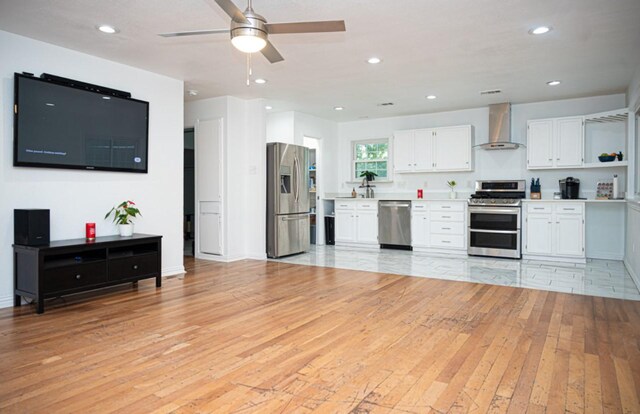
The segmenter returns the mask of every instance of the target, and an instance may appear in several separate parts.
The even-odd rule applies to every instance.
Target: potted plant
[[[447,185],[448,185],[451,191],[450,194],[450,199],[456,199],[457,195],[455,188],[457,184],[455,180],[450,180],[452,181],[447,181]]]
[[[363,182],[360,188],[365,188],[366,194],[366,198],[373,198],[374,194],[372,189],[373,185],[370,185],[370,182],[375,180],[377,173],[369,171],[363,171],[360,175],[360,177],[363,177]]]
[[[133,226],[132,219],[140,215],[141,216],[139,209],[135,207],[135,203],[129,200],[125,200],[117,206],[112,208],[105,216],[106,219],[113,214],[113,222],[117,224],[121,236],[125,237],[129,237],[133,235]]]

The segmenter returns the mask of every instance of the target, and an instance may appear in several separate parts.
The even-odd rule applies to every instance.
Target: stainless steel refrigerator
[[[309,250],[310,244],[309,183],[308,148],[300,146],[282,143],[268,143],[267,148],[267,257],[275,258],[303,252]]]

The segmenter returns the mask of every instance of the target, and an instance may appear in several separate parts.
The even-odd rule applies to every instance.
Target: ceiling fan
[[[201,30],[159,34],[163,37],[170,37],[230,33],[232,45],[244,53],[254,53],[260,51],[272,64],[285,60],[268,39],[268,35],[298,33],[331,32],[346,31],[344,20],[328,21],[298,22],[269,24],[264,17],[254,12],[252,5],[252,0],[248,0],[248,5],[243,13],[231,0],[214,0],[232,19],[230,29],[223,29]]]

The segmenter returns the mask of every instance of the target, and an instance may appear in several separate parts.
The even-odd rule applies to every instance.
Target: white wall
[[[1,154],[2,160],[0,183],[0,306],[8,306],[12,303],[13,285],[12,243],[13,239],[13,208],[48,208],[51,213],[51,240],[84,238],[85,222],[96,222],[98,236],[116,234],[118,230],[109,222],[103,220],[105,213],[114,205],[125,199],[135,200],[144,215],[135,222],[137,232],[163,235],[162,267],[164,275],[183,272],[182,237],[183,182],[183,82],[174,79],[12,34],[0,31],[0,69],[2,110],[0,120],[0,129],[2,136]],[[13,167],[13,73],[23,71],[39,74],[45,72],[131,92],[133,97],[150,102],[149,137],[149,174]]]
[[[266,258],[265,236],[266,182],[266,117],[263,100],[245,100],[233,97],[227,96],[216,98],[194,101],[185,104],[184,121],[187,127],[193,126],[198,119],[202,120],[223,118],[223,167],[224,171],[223,200],[223,237],[224,253],[219,259],[229,261],[249,258],[262,259]]]
[[[296,144],[294,141],[294,112],[292,111],[285,112],[271,113],[267,115],[266,130],[266,142],[279,142],[291,144]]]

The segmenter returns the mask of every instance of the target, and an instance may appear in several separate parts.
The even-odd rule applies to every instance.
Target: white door
[[[567,256],[584,257],[584,234],[583,215],[567,215],[557,214],[555,224],[555,253],[560,256]]]
[[[396,131],[394,134],[393,146],[394,162],[394,171],[399,172],[406,172],[413,171],[414,167],[414,132],[410,130],[408,131]]]
[[[412,216],[411,227],[412,225],[412,246],[417,247],[428,247],[429,233],[429,227],[428,212],[414,212]]]
[[[222,254],[221,247],[221,234],[220,229],[221,223],[220,206],[220,202],[199,202],[199,230],[196,236],[198,237],[199,245],[199,252],[209,254]]]
[[[434,144],[434,151],[435,157],[434,164],[436,172],[437,171],[470,170],[470,162],[471,139],[469,126],[455,127],[439,128],[435,131]]]
[[[336,242],[356,242],[355,223],[355,212],[351,210],[335,210],[335,238]]]
[[[565,118],[556,120],[555,131],[556,152],[555,153],[555,163],[557,167],[579,167],[583,165],[583,119],[579,117],[577,118]]]
[[[216,120],[197,121],[194,129],[195,149],[195,171],[196,203],[197,207],[195,228],[196,232],[196,253],[217,254],[223,254],[222,207],[221,208],[222,190],[222,120],[217,118]]]
[[[527,216],[526,227],[526,232],[525,251],[529,254],[538,254],[551,255],[553,250],[552,247],[553,236],[552,225],[552,218],[551,214],[531,214]]]
[[[433,170],[433,134],[433,130],[431,129],[414,130],[414,148],[413,152],[414,160],[414,167],[415,171],[429,171]]]
[[[376,210],[368,210],[364,211],[356,211],[357,221],[356,219],[357,227],[357,241],[360,243],[378,244],[378,219]]]
[[[527,168],[544,168],[553,166],[553,121],[549,119],[547,120],[537,120],[528,122],[527,157]]]

